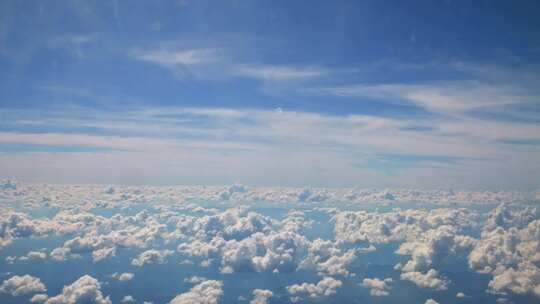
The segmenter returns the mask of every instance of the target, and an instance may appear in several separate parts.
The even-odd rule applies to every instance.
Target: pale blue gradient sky
[[[501,189],[529,190],[539,188],[540,172],[540,22],[536,15],[540,5],[535,1],[452,1],[436,3],[428,1],[330,1],[162,1],[149,3],[122,1],[79,1],[65,2],[3,1],[0,10],[0,175],[31,182],[153,184],[226,184],[234,182],[257,185],[302,186],[342,186]]]

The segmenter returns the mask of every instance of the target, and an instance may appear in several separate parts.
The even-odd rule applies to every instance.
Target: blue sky
[[[540,5],[537,1],[382,1],[172,1],[144,2],[112,1],[33,2],[2,1],[0,15],[0,175],[32,182],[150,184],[226,184],[234,182],[257,185],[302,186],[339,186],[504,189],[536,190],[540,176],[540,22],[536,16]]]

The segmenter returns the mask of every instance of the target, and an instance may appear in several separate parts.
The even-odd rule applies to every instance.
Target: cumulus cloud
[[[117,274],[119,273],[114,273],[110,276],[113,278],[118,280],[119,281],[129,281],[133,279],[135,275],[132,273],[124,272],[126,273]]]
[[[536,264],[540,259],[540,219],[536,219],[539,214],[537,208],[528,208],[516,209],[506,205],[501,205],[491,211],[484,225],[481,238],[475,245],[468,258],[469,266],[481,273],[487,273],[493,275],[493,279],[489,282],[488,291],[496,293],[534,294],[540,298],[540,269]]]
[[[120,302],[123,303],[134,303],[136,302],[133,296],[129,295],[127,295],[123,297]]]
[[[349,274],[347,267],[349,265],[356,259],[355,250],[353,249],[343,252],[334,242],[320,239],[317,239],[309,244],[307,257],[300,264],[299,268],[304,269],[315,269],[319,274],[336,275],[343,275],[345,276]]]
[[[254,289],[252,293],[253,294],[253,298],[250,302],[250,304],[267,304],[269,299],[270,298],[274,295],[272,291],[263,289]]]
[[[293,296],[306,294],[311,298],[317,298],[325,296],[331,296],[337,293],[337,289],[338,289],[342,286],[342,282],[333,278],[329,277],[325,277],[320,281],[316,284],[310,283],[295,284],[287,287],[289,294]]]
[[[540,269],[533,264],[528,262],[522,262],[516,269],[512,268],[507,268],[496,274],[489,283],[488,290],[493,293],[504,294],[510,293],[519,294],[525,294],[529,293],[534,294],[538,297],[540,297]]]
[[[458,292],[456,295],[457,298],[464,298],[467,296],[462,292]]]
[[[192,276],[192,277],[184,279],[184,282],[192,283],[193,284],[197,284],[203,282],[207,280],[207,278],[199,276]]]
[[[419,210],[394,210],[390,212],[382,213],[362,211],[354,212],[339,212],[332,218],[335,223],[334,230],[337,239],[340,240],[353,243],[361,241],[367,241],[371,243],[386,243],[394,241],[402,241],[419,237],[428,229],[434,229],[445,225],[450,226],[455,228],[457,233],[461,229],[475,225],[475,214],[465,209],[454,209],[440,208],[429,211]]]
[[[38,251],[30,251],[24,256],[19,257],[19,260],[28,260],[39,259],[43,259],[47,258],[47,254],[46,252]]]
[[[202,282],[192,288],[187,292],[178,295],[170,301],[170,304],[217,304],[219,299],[223,294],[222,285],[223,285],[221,281],[211,280],[206,281]]]
[[[411,256],[411,259],[400,269],[404,272],[417,271],[422,271],[427,270],[433,266],[438,266],[448,257],[460,253],[464,253],[470,250],[475,245],[476,240],[467,236],[458,235],[455,226],[444,225],[440,226],[436,229],[431,229],[424,232],[418,238],[402,243],[396,252],[398,254]]]
[[[425,304],[439,304],[438,302],[432,299],[427,299],[429,300],[426,300]]]
[[[310,220],[305,217],[305,213],[297,210],[290,210],[285,218],[281,220],[281,225],[283,230],[285,230],[299,233],[303,230],[311,227],[314,221]]]
[[[222,273],[253,272],[290,272],[300,270],[310,270],[321,276],[343,276],[354,275],[350,268],[358,253],[375,250],[375,245],[385,243],[401,243],[396,253],[411,257],[395,268],[402,272],[401,277],[423,287],[443,290],[451,283],[437,271],[449,257],[467,257],[470,268],[491,275],[488,292],[500,294],[538,294],[540,251],[539,239],[540,224],[538,208],[512,204],[504,204],[497,207],[486,217],[471,209],[445,207],[428,210],[342,211],[355,203],[376,200],[389,205],[416,198],[420,200],[440,202],[467,201],[480,196],[482,202],[492,202],[501,197],[519,197],[501,193],[470,193],[454,191],[332,189],[262,188],[234,185],[226,187],[133,187],[115,186],[113,192],[100,186],[35,186],[17,185],[15,190],[10,188],[0,193],[4,197],[28,201],[28,208],[45,205],[61,210],[51,218],[34,218],[30,215],[10,210],[0,213],[0,242],[7,246],[15,239],[57,233],[68,239],[60,246],[51,251],[49,255],[41,250],[28,252],[25,256],[7,258],[12,261],[47,258],[58,260],[91,257],[94,262],[113,257],[125,247],[140,249],[138,256],[133,257],[132,266],[142,266],[153,263],[166,263],[173,253],[169,250],[156,250],[157,246],[174,244],[182,258],[202,267],[218,266]],[[300,210],[291,210],[281,218],[253,212],[248,201],[294,202]],[[321,212],[333,218],[335,239],[317,239],[309,229],[314,223],[311,216]],[[122,210],[136,206],[141,203],[152,205],[155,209],[132,215],[121,213],[106,217],[94,214],[93,207]],[[374,295],[385,295],[391,289],[390,281],[372,278],[361,282]],[[332,202],[341,200],[349,202],[336,208],[319,208],[317,202]],[[201,208],[194,199],[209,200],[221,209]],[[471,229],[482,229],[480,238],[476,239],[466,235]],[[112,275],[116,280],[128,280],[130,273]],[[188,282],[199,284],[208,280],[203,278],[194,278]],[[292,299],[304,294],[291,294]],[[228,206],[237,206],[223,211]]]
[[[98,280],[88,275],[84,275],[70,285],[64,286],[61,294],[50,298],[44,303],[49,304],[64,304],[85,303],[108,304],[112,303],[109,297],[104,297],[100,289],[101,285]]]
[[[16,275],[4,281],[0,287],[0,292],[4,293],[8,293],[13,296],[17,296],[35,293],[44,292],[46,291],[46,286],[39,280],[41,279],[28,275],[18,276]]]
[[[391,289],[390,285],[393,281],[392,278],[387,278],[383,280],[377,279],[378,278],[371,279],[367,278],[362,281],[362,286],[363,286],[370,289],[370,294],[373,296],[388,296]]]
[[[35,294],[30,300],[31,303],[42,303],[46,301],[48,299],[48,295],[46,294]]]
[[[26,254],[27,255],[17,257],[15,256],[10,256],[6,257],[6,261],[10,264],[14,263],[16,261],[26,261],[30,260],[43,259],[47,258],[47,254],[46,252],[38,251],[31,251]]]
[[[137,266],[141,267],[147,264],[163,264],[167,262],[167,258],[175,252],[171,250],[156,250],[152,249],[143,252],[136,258],[132,260],[131,264],[135,266]]]
[[[280,232],[273,232],[267,235],[260,233],[256,233],[240,241],[232,240],[226,242],[222,250],[221,263],[223,268],[230,268],[236,271],[244,271],[248,270],[260,272],[266,271],[281,272],[290,272],[295,270],[299,261],[299,248],[305,248],[307,241],[305,237],[295,233],[286,231]]]
[[[237,184],[233,184],[226,189],[219,193],[219,198],[226,201],[232,199],[235,193],[244,193],[247,191],[247,187],[243,186],[245,185]]]
[[[535,220],[540,218],[540,209],[535,207],[526,206],[525,208],[518,208],[514,205],[506,203],[507,204],[501,204],[492,210],[490,212],[484,224],[483,231],[492,231],[498,228],[508,229],[512,227],[521,229],[526,227],[527,225]]]
[[[439,275],[438,271],[434,269],[431,269],[425,273],[417,272],[416,271],[410,272],[406,272],[401,274],[401,280],[408,280],[414,283],[418,286],[424,288],[428,288],[438,290],[446,290],[448,286],[448,281],[444,278]]]
[[[13,212],[9,212],[4,214],[0,215],[0,248],[9,245],[15,238],[29,237],[33,235],[39,235],[45,233],[40,228],[37,223],[33,221],[26,215],[22,213]]]

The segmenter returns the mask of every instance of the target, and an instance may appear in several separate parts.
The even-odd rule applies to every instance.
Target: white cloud
[[[42,303],[46,301],[48,299],[48,295],[46,294],[35,294],[30,300],[31,303]]]
[[[424,288],[428,288],[438,290],[446,290],[448,287],[448,281],[444,278],[439,276],[438,270],[431,269],[425,273],[417,272],[406,272],[401,274],[401,280],[408,280],[414,283],[418,286]]]
[[[379,213],[361,211],[357,212],[341,212],[334,215],[333,219],[335,223],[334,231],[336,235],[336,239],[353,243],[359,241],[368,241],[371,243],[386,243],[394,241],[403,241],[415,236],[420,238],[425,231],[447,225],[459,230],[460,229],[473,226],[475,217],[474,213],[464,209],[454,209],[440,208],[429,211],[417,210],[408,210]]]
[[[404,272],[417,271],[424,271],[434,266],[439,266],[447,257],[467,252],[476,244],[476,240],[470,237],[457,234],[456,226],[444,225],[436,229],[432,229],[425,231],[415,239],[402,243],[396,252],[397,254],[410,255],[411,259],[400,269]]]
[[[210,280],[202,282],[192,288],[187,292],[176,296],[175,298],[171,300],[170,304],[217,304],[219,299],[223,294],[222,285],[223,287],[222,281]]]
[[[336,244],[331,241],[316,239],[309,244],[307,257],[303,260],[299,266],[302,269],[312,269],[316,271],[320,274],[333,275],[341,275],[345,276],[349,274],[347,268],[356,258],[356,249],[351,249],[345,252],[336,246]]]
[[[425,304],[438,304],[438,302],[432,299],[427,299],[429,300],[426,300]]]
[[[540,269],[535,263],[540,261],[540,241],[539,237],[540,225],[539,214],[537,208],[515,208],[515,206],[501,205],[491,211],[484,225],[481,238],[476,244],[468,258],[469,266],[481,273],[490,273],[494,278],[489,282],[488,291],[496,293],[534,294],[540,298]]]
[[[194,284],[198,284],[200,283],[208,280],[207,278],[199,276],[192,276],[192,277],[184,279],[184,282],[186,282]]]
[[[388,296],[390,293],[391,288],[389,284],[393,282],[392,278],[389,278],[382,280],[376,278],[370,279],[371,278],[367,278],[362,281],[362,286],[363,286],[370,289],[370,294],[373,296]]]
[[[125,296],[124,296],[120,302],[123,303],[134,303],[136,302],[132,295],[127,295]]]
[[[102,260],[108,257],[112,257],[116,256],[116,247],[111,247],[107,248],[103,248],[95,250],[92,253],[92,257],[94,262],[97,262]]]
[[[50,298],[44,303],[49,304],[60,304],[83,303],[110,304],[112,303],[109,297],[104,297],[100,289],[101,285],[98,280],[88,275],[84,275],[70,285],[64,286],[61,294]]]
[[[533,124],[481,121],[429,121],[421,122],[434,132],[409,132],[406,128],[420,124],[415,120],[387,118],[362,115],[335,116],[317,113],[247,109],[161,108],[148,108],[129,111],[128,118],[108,113],[95,113],[93,119],[77,120],[67,117],[59,120],[55,115],[42,123],[54,126],[98,128],[115,135],[85,135],[53,133],[0,132],[0,142],[54,146],[60,149],[77,147],[96,151],[60,153],[34,152],[30,155],[8,154],[0,156],[0,165],[6,174],[36,181],[106,183],[116,182],[143,184],[147,183],[164,184],[171,180],[189,184],[204,183],[221,184],[244,180],[253,184],[298,185],[299,179],[311,185],[346,186],[361,184],[369,186],[436,187],[444,186],[475,188],[530,188],[538,186],[518,174],[538,161],[538,154],[507,145],[501,146],[497,141],[510,138],[528,138],[540,132],[540,127]],[[421,161],[409,167],[386,164],[402,174],[386,175],[369,163],[388,153],[421,156],[458,157],[456,162]],[[503,167],[513,176],[511,185],[495,180],[489,172]],[[235,180],[222,172],[237,172]],[[213,122],[211,126],[201,126],[200,120]],[[132,173],[144,171],[148,179]],[[300,161],[306,165],[292,171]],[[325,168],[323,177],[316,168]],[[102,157],[103,149],[107,151],[107,158]],[[500,159],[512,159],[501,163]],[[168,170],[156,170],[167,166]],[[174,118],[172,114],[178,114],[179,118]],[[223,151],[231,153],[225,157]]]
[[[46,252],[36,251],[29,251],[26,256],[24,256],[25,259],[43,259],[47,258],[47,254]],[[19,258],[21,259],[24,257]]]
[[[309,67],[310,68],[302,67],[280,66],[249,66],[241,66],[236,69],[236,73],[239,75],[258,79],[266,81],[282,81],[301,80],[317,78],[326,74],[327,72],[321,68]]]
[[[112,278],[117,279],[117,280],[122,282],[125,281],[129,281],[133,279],[135,275],[134,274],[134,273],[125,272],[120,274],[116,273],[113,273],[111,276]]]
[[[151,249],[141,253],[137,258],[133,259],[131,263],[132,265],[141,267],[147,264],[162,264],[167,262],[167,258],[175,252],[171,250],[157,250]]]
[[[0,292],[4,293],[8,293],[13,296],[17,296],[35,293],[44,292],[46,291],[46,286],[39,280],[41,279],[28,275],[18,276],[16,275],[4,281],[0,287]]]
[[[330,277],[325,277],[316,284],[309,283],[295,284],[287,287],[287,290],[292,296],[306,294],[311,298],[317,298],[325,296],[331,296],[337,293],[337,289],[339,289],[342,285],[342,281],[334,279]]]
[[[182,65],[194,65],[211,63],[217,61],[219,58],[215,49],[194,49],[177,51],[173,51],[165,49],[159,50],[145,52],[140,52],[136,53],[135,58],[153,63],[167,66]]]
[[[272,291],[263,289],[254,289],[252,293],[253,293],[253,298],[250,302],[250,304],[267,304],[269,299],[270,298],[274,295]]]
[[[496,272],[494,278],[489,282],[488,291],[495,293],[499,293],[504,294],[508,293],[521,294],[533,294],[540,298],[540,269],[535,265],[529,262],[521,262],[517,269],[511,268],[507,268]]]
[[[467,110],[489,106],[498,106],[521,102],[531,101],[535,98],[526,92],[520,92],[518,88],[509,86],[481,84],[477,82],[465,82],[461,81],[435,84],[418,85],[390,84],[366,85],[354,85],[320,89],[319,92],[339,96],[350,96],[376,98],[386,100],[395,100],[403,102],[410,102],[434,111],[445,113],[456,113],[463,112]]]
[[[314,221],[306,218],[304,213],[300,211],[294,210],[290,210],[287,214],[287,216],[281,220],[281,225],[283,230],[294,232],[298,233],[305,229],[312,227]]]

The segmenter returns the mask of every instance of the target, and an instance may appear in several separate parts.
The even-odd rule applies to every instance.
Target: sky
[[[235,183],[272,186],[456,188],[498,190],[532,190],[540,188],[540,19],[536,18],[540,5],[537,1],[143,1],[1,1],[0,6],[0,176],[27,182],[161,185],[184,184],[221,185]]]

